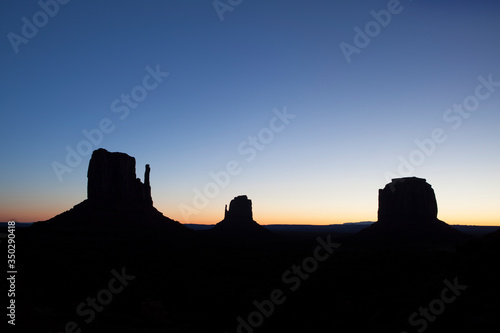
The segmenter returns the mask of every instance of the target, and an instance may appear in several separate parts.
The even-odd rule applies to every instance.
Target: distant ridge
[[[293,232],[297,233],[310,232],[331,233],[352,234],[364,229],[375,222],[362,221],[364,222],[348,222],[340,224],[319,225],[303,224],[277,224],[261,225],[265,228],[276,233],[285,232]],[[463,225],[449,225],[454,229],[460,231],[465,234],[477,237],[481,237],[494,232],[500,230],[500,226]],[[205,224],[183,223],[181,224],[192,230],[200,231],[208,230],[214,227],[214,224]],[[33,225],[33,222],[17,222],[16,228],[27,228]],[[8,228],[8,222],[0,222],[0,228]]]
[[[376,222],[361,221],[363,222],[349,222],[338,224],[321,225],[305,224],[277,224],[261,225],[265,228],[275,233],[301,233],[338,234],[351,235],[360,231]],[[465,234],[477,237],[480,237],[496,231],[500,230],[500,226],[489,226],[467,225],[449,225],[454,229],[460,231]],[[183,225],[193,230],[200,231],[208,230],[214,227],[214,224],[205,224],[183,223]]]
[[[31,226],[32,224],[33,226],[33,222],[16,222],[16,228],[26,228]],[[8,222],[0,222],[0,227],[8,227]]]

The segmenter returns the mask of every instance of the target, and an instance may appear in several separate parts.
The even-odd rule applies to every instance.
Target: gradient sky
[[[91,149],[126,152],[137,159],[137,176],[143,179],[145,163],[150,163],[153,203],[165,215],[182,222],[215,224],[223,218],[224,206],[234,197],[245,193],[252,200],[255,220],[261,224],[282,223],[326,224],[377,219],[378,192],[392,177],[411,176],[425,177],[435,190],[439,209],[438,217],[451,224],[500,225],[500,65],[500,1],[447,1],[423,0],[385,1],[312,1],[220,0],[217,12],[212,1],[70,1],[55,8],[53,0],[43,1],[51,15],[44,14],[38,1],[5,0],[0,7],[1,101],[0,220],[35,221],[47,219],[86,199],[86,175]],[[67,161],[67,146],[81,158]],[[205,201],[195,196],[196,190],[210,192]],[[83,135],[84,130],[94,133],[94,144]],[[221,176],[219,184],[213,182],[210,172]],[[228,165],[232,174],[222,177]],[[39,26],[35,32],[30,26],[35,21]]]

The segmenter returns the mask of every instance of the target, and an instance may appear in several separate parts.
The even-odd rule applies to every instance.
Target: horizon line
[[[263,224],[259,223],[259,225],[264,226],[275,226],[279,225],[288,226],[314,226],[323,227],[341,225],[352,224],[369,223],[373,224],[379,221],[359,221],[357,222],[345,222],[341,223],[321,224],[294,223],[273,223]],[[498,225],[492,224],[488,224],[484,225],[480,224],[462,224],[458,223],[452,224],[444,222],[451,226],[465,226],[488,227],[500,227],[500,221]],[[175,221],[183,225],[197,225],[214,226],[218,223],[197,223],[185,222]],[[11,220],[9,221],[4,221],[0,222],[0,223],[5,224],[12,221],[23,224],[31,224],[45,222],[48,220],[43,221],[39,221],[33,222],[21,221]]]

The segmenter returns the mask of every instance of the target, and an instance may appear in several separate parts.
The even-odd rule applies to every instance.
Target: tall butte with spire
[[[154,207],[151,195],[150,176],[151,169],[148,163],[145,167],[144,184],[136,175],[136,159],[122,152],[109,152],[102,148],[94,151],[90,159],[87,176],[88,180],[87,187],[87,199],[76,205],[71,209],[43,222],[35,223],[36,228],[81,229],[94,228],[127,231],[162,230],[176,231],[190,233],[190,230],[178,222],[166,217]]]
[[[94,151],[90,160],[87,176],[88,177],[87,190],[87,200],[93,204],[102,205],[131,204],[135,206],[153,206],[151,194],[150,178],[150,165],[146,164],[143,184],[139,178],[136,178],[136,163],[135,158],[124,153],[114,152],[110,152],[101,148]]]

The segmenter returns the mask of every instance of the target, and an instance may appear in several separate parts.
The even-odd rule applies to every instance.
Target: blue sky
[[[378,190],[393,176],[415,176],[426,178],[436,191],[440,218],[451,224],[500,224],[499,203],[500,83],[500,3],[493,1],[354,1],[219,1],[219,14],[211,1],[67,1],[7,1],[1,3],[1,119],[0,220],[36,221],[52,217],[86,198],[86,173],[91,149],[102,148],[124,152],[137,158],[137,176],[143,178],[144,164],[150,163],[154,205],[167,216],[183,222],[215,223],[222,219],[224,207],[235,196],[246,193],[253,202],[255,219],[261,223],[335,223],[376,219]],[[233,172],[217,183],[210,174],[224,175],[229,162]],[[71,166],[67,163],[67,146],[79,156]],[[340,43],[357,47],[357,52],[345,56]],[[370,42],[360,46],[359,29]],[[82,132],[94,133],[95,146]],[[26,20],[37,29],[36,35],[26,24]],[[382,20],[383,26],[375,20],[372,10]],[[465,105],[460,114],[453,105]]]

